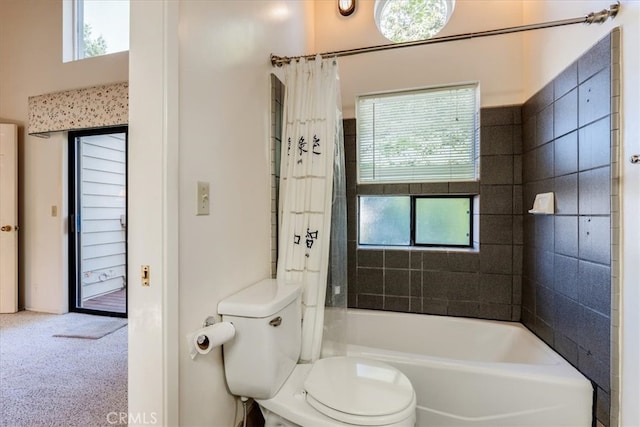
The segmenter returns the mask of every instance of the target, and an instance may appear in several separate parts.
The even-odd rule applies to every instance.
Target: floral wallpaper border
[[[53,93],[29,97],[28,102],[29,111],[28,134],[32,135],[45,134],[50,132],[85,129],[123,125],[128,124],[128,81],[119,83],[109,84],[74,90]]]

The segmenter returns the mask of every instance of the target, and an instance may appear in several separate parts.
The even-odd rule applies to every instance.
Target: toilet
[[[298,363],[301,347],[301,286],[280,284],[274,279],[265,279],[221,301],[217,308],[224,321],[231,322],[236,330],[234,339],[222,345],[227,384],[232,394],[256,400],[264,416],[266,426],[318,426],[387,426],[402,427],[415,425],[416,396],[410,381],[402,372],[383,362],[356,357],[341,356],[325,358],[309,364]]]

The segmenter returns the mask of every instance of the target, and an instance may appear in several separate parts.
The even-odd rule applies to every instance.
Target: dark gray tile
[[[384,300],[384,310],[400,312],[410,312],[410,297],[405,297],[389,296],[385,295]]]
[[[580,259],[591,261],[602,264],[610,265],[611,254],[610,241],[610,221],[609,217],[579,217],[579,255]]]
[[[513,245],[513,275],[521,275],[523,268],[523,251],[524,249],[522,245]]]
[[[542,145],[535,149],[536,157],[536,171],[534,175],[536,180],[540,180],[554,177],[554,143],[548,143],[543,145]]]
[[[576,172],[578,167],[578,132],[572,132],[559,138],[554,141],[554,172],[555,176],[563,175]]]
[[[445,182],[438,182],[436,183],[422,183],[421,193],[426,195],[433,194],[447,194],[449,190],[449,185]]]
[[[548,251],[554,251],[554,216],[550,215],[535,215],[535,247]]]
[[[476,182],[450,182],[448,185],[448,192],[451,194],[467,194],[472,195],[480,193],[480,186],[479,182],[475,181]]]
[[[513,185],[513,212],[516,216],[525,212],[523,198],[523,185]]]
[[[610,168],[607,166],[579,173],[579,211],[581,215],[609,215],[611,211],[610,209],[611,203]]]
[[[455,301],[451,301],[448,303],[447,314],[451,316],[468,317],[477,318],[479,313],[479,305],[477,302]]]
[[[408,270],[390,269],[385,269],[384,276],[384,295],[404,296],[409,297],[411,288],[410,271]]]
[[[610,319],[586,307],[582,306],[580,310],[579,321],[579,331],[577,344],[593,354],[597,358],[601,360],[610,360]]]
[[[479,299],[480,302],[505,304],[510,304],[512,297],[512,275],[480,274]]]
[[[522,283],[522,307],[534,314],[535,308],[536,303],[535,298],[536,295],[535,290],[535,283],[527,278],[523,278]]]
[[[578,347],[576,343],[568,338],[562,334],[556,332],[554,336],[554,349],[568,361],[573,365],[577,367],[578,365]]]
[[[480,148],[480,152],[482,156],[489,155],[509,155],[513,154],[513,145],[514,125],[501,125],[499,126],[482,126],[480,132],[481,143]]]
[[[422,270],[410,270],[410,278],[411,290],[410,295],[413,297],[422,297]]]
[[[357,268],[357,285],[358,293],[383,294],[384,285],[383,278],[383,270],[375,268]]]
[[[484,319],[495,320],[510,321],[512,317],[512,308],[510,304],[479,303],[478,306],[478,317]]]
[[[578,91],[576,87],[554,103],[554,137],[557,138],[574,131],[577,129],[578,117]]]
[[[523,183],[528,183],[537,179],[537,170],[536,166],[537,158],[537,153],[535,149],[523,153],[522,165]]]
[[[578,281],[579,285],[578,292],[578,301],[582,304],[606,316],[610,316],[611,310],[611,270],[609,266],[605,266],[584,261],[580,261],[578,271]]]
[[[411,251],[410,254],[410,268],[413,269],[417,269],[421,270],[422,268],[422,251]]]
[[[578,369],[588,378],[596,383],[601,388],[605,390],[610,390],[610,365],[608,361],[602,361],[597,358],[591,353],[580,347],[578,353]]]
[[[554,245],[556,253],[574,257],[578,257],[578,216],[555,216]]]
[[[579,82],[582,82],[604,68],[610,65],[611,61],[611,39],[609,34],[603,38],[578,59],[578,74]]]
[[[478,273],[447,273],[447,288],[448,286],[447,298],[451,301],[478,301],[479,296],[478,293]]]
[[[535,139],[535,146],[539,146],[544,144],[553,140],[554,136],[554,107],[552,103],[538,113],[536,120]]]
[[[412,313],[422,313],[423,311],[423,299],[419,297],[412,297],[410,298],[409,311]]]
[[[572,174],[556,177],[554,182],[555,200],[555,210],[556,214],[565,215],[578,215],[578,176],[577,172]]]
[[[602,166],[610,165],[611,151],[611,127],[609,117],[605,117],[579,130],[579,141],[580,145],[579,156],[579,166],[580,170],[584,170]]]
[[[557,333],[561,333],[570,340],[576,343],[579,343],[579,330],[582,326],[580,318],[581,314],[581,309],[579,304],[575,301],[556,293],[555,300],[555,328]]]
[[[523,215],[513,215],[513,225],[512,229],[513,237],[513,245],[520,245],[524,244],[523,233]]]
[[[357,261],[359,267],[383,267],[384,252],[382,250],[360,249],[357,252]]]
[[[552,289],[544,286],[536,286],[536,317],[543,320],[548,325],[553,327],[555,319],[555,295]]]
[[[513,240],[513,223],[511,215],[480,215],[480,241],[484,244],[511,244]]]
[[[356,190],[358,195],[379,195],[384,194],[384,184],[357,184]]]
[[[357,297],[357,307],[361,309],[373,309],[382,310],[384,307],[384,299],[382,295],[358,294]]]
[[[597,420],[606,427],[610,426],[610,409],[611,405],[610,398],[610,394],[604,391],[600,388],[596,386],[596,394],[595,411]]]
[[[482,156],[480,163],[481,172],[480,173],[481,181],[483,185],[498,185],[513,184],[513,157],[505,155],[492,155],[490,156]]]
[[[554,346],[554,330],[552,326],[547,323],[542,319],[537,316],[535,322],[535,327],[534,332],[547,344],[552,347]]]
[[[436,251],[424,251],[422,260],[423,270],[449,270],[448,261],[448,257],[446,252]]]
[[[384,264],[385,268],[399,268],[408,269],[410,266],[410,252],[406,250],[384,250]]]
[[[480,210],[481,214],[513,214],[513,186],[509,185],[481,185],[480,194]]]
[[[409,189],[409,184],[384,184],[383,190],[384,194],[396,194],[405,195],[410,194]]]
[[[512,274],[512,245],[486,245],[482,244],[480,250],[480,270],[482,273],[503,274]]]
[[[344,119],[343,122],[343,131],[345,136],[345,140],[347,135],[356,135],[356,119]]]
[[[582,127],[603,117],[608,116],[611,112],[611,92],[610,69],[606,68],[580,85],[579,88],[579,126]]]
[[[528,328],[529,330],[533,331],[535,328],[535,318],[532,313],[532,312],[525,308],[526,307],[521,306],[521,320],[524,326]]]
[[[357,301],[357,293],[353,293],[349,292],[348,297],[348,308],[358,308]]]
[[[451,273],[436,271],[423,271],[423,288],[422,292],[424,298],[447,300],[448,296],[448,284],[447,275]]]
[[[422,309],[423,313],[427,314],[442,315],[447,315],[447,309],[448,305],[447,301],[440,300],[436,300],[424,298],[422,302]]]
[[[535,147],[535,133],[537,124],[537,120],[535,115],[528,117],[523,117],[522,142],[522,150],[524,154],[529,151]]]
[[[554,274],[555,278],[554,283],[554,287],[555,291],[568,297],[574,300],[578,300],[578,259],[557,254],[554,256]]]
[[[514,184],[522,184],[523,180],[523,165],[522,167],[523,156],[521,155],[514,155],[513,160],[513,166],[514,164],[513,173],[513,180]]]
[[[447,254],[448,262],[448,270],[456,272],[477,272],[479,268],[480,258],[478,253],[472,252],[450,252]]]
[[[516,106],[505,106],[501,107],[481,108],[480,122],[482,127],[500,125],[508,125],[516,123],[515,118],[516,113],[519,113],[520,107]]]
[[[553,82],[554,86],[554,96],[556,100],[561,97],[568,92],[576,87],[578,83],[577,74],[577,62],[575,62],[570,65],[564,70],[555,78]]]
[[[516,322],[521,322],[522,316],[522,309],[520,305],[512,305],[512,316],[510,320]]]
[[[539,112],[549,105],[554,101],[554,89],[553,82],[550,82],[541,89],[528,100],[523,107],[523,118]]]

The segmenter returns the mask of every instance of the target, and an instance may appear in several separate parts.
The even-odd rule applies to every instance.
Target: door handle
[[[8,225],[6,225],[1,227],[0,226],[0,231],[9,232],[12,230],[12,226]]]

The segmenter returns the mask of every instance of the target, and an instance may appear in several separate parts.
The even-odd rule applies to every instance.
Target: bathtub
[[[417,426],[584,426],[592,426],[592,404],[593,392],[591,384],[584,376],[522,325],[517,323],[448,317],[350,309],[346,315],[346,353],[350,355],[372,358],[387,362],[403,372],[411,380],[417,395]]]

